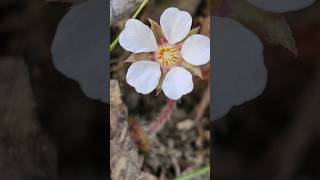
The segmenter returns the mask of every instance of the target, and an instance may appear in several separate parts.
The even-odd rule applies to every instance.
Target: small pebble
[[[177,128],[180,130],[190,130],[193,126],[194,128],[194,121],[189,119],[185,120],[181,122],[180,121],[177,125]]]

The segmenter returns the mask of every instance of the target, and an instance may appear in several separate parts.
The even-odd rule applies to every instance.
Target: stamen
[[[169,68],[178,64],[180,60],[179,53],[177,49],[169,45],[164,45],[160,47],[156,53],[156,58],[158,62],[159,62],[161,66],[165,68]]]

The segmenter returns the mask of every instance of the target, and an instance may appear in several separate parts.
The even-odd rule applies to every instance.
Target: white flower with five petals
[[[192,22],[192,16],[187,12],[171,7],[164,11],[160,18],[160,35],[155,33],[147,26],[140,21],[135,19],[131,19],[127,21],[124,29],[120,35],[119,43],[124,49],[133,53],[147,53],[150,55],[145,59],[141,59],[130,66],[127,73],[126,78],[128,84],[134,87],[137,92],[143,94],[149,94],[158,87],[161,88],[165,95],[169,98],[174,100],[178,100],[184,95],[189,93],[193,90],[192,69],[196,66],[203,65],[209,62],[210,58],[210,39],[204,35],[196,34],[192,35],[190,34]]]

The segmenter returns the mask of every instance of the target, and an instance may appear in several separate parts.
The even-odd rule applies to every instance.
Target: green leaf
[[[207,166],[200,169],[196,170],[195,170],[192,172],[182,176],[176,178],[173,180],[190,180],[195,179],[203,175],[209,174],[210,172],[210,166]]]

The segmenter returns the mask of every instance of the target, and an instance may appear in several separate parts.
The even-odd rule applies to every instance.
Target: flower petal
[[[251,3],[256,6],[264,10],[273,12],[280,13],[286,12],[299,10],[304,8],[314,3],[316,1],[314,0],[246,0],[246,1]]]
[[[120,45],[125,49],[128,51],[135,53],[148,52],[153,52],[157,50],[158,46],[154,35],[150,28],[144,24],[140,21],[135,19],[131,19],[126,22],[125,29],[121,32],[119,40]]]
[[[187,36],[191,29],[192,22],[192,18],[190,14],[188,12],[184,11],[180,11],[179,9],[171,7],[171,8],[166,9],[163,13],[160,18],[160,24],[165,37],[169,43],[173,45],[174,44],[181,41],[182,40]]]
[[[189,72],[185,69],[181,67],[172,67],[168,73],[167,73],[163,82],[162,89],[165,95],[169,98],[173,100],[177,100],[181,98],[184,95],[190,93],[193,89],[193,85],[192,76],[190,72]]]
[[[161,75],[160,65],[158,63],[150,61],[140,61],[132,64],[129,68],[127,73],[126,78],[128,84],[134,87],[137,92],[143,94],[148,94],[154,90],[158,84],[160,79]]]
[[[107,35],[108,33],[105,27],[107,22],[107,15],[106,9],[108,5],[107,2],[99,0],[91,0],[72,6],[70,10],[59,23],[51,48],[53,62],[57,70],[58,70],[65,75],[70,78],[77,81],[81,86],[81,88],[88,97],[101,100],[105,102],[109,101],[108,95],[109,97],[108,79],[106,75],[108,71],[109,66],[107,61],[108,57],[106,50],[107,44]]]
[[[189,63],[193,65],[203,65],[209,62],[210,58],[210,39],[206,36],[198,34],[190,36],[184,43],[183,43],[181,51],[181,56]]]
[[[213,71],[212,75],[213,83],[213,113],[214,119],[220,118],[224,115],[235,105],[239,105],[256,97],[262,93],[265,87],[267,80],[267,71],[264,64],[263,49],[261,41],[252,32],[245,28],[239,23],[229,18],[213,17],[213,25],[212,27],[215,38],[213,42],[213,50],[212,54],[213,62]]]

